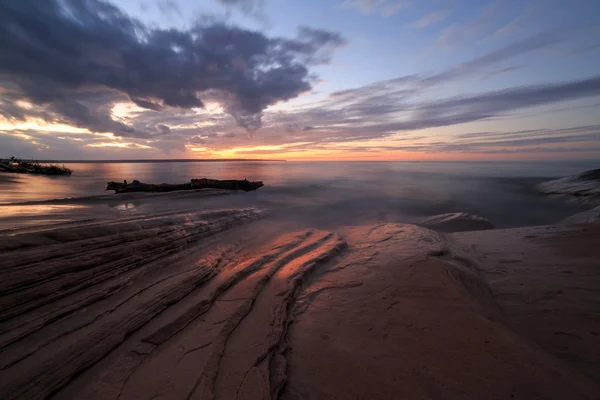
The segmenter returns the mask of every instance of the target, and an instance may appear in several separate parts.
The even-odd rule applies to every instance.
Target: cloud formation
[[[264,0],[217,0],[217,2],[223,5],[228,7],[235,8],[246,14],[251,15],[262,14],[264,6]]]
[[[428,128],[443,127],[501,117],[507,113],[514,112],[529,108],[565,101],[600,96],[600,76],[576,81],[516,87],[503,90],[438,99],[418,100],[421,77],[411,76],[387,81],[355,89],[334,93],[325,100],[309,108],[272,116],[269,121],[272,125],[298,127],[309,121],[314,128],[309,130],[293,129],[293,139],[296,141],[318,143],[338,143],[387,138],[397,134]],[[291,138],[283,137],[271,138],[272,142],[284,143]]]
[[[524,2],[526,8],[519,14],[515,16],[504,25],[495,31],[491,36],[491,38],[498,38],[512,33],[524,27],[533,20],[540,17],[543,13],[545,8],[552,7],[551,0],[537,0],[528,4]]]
[[[481,71],[487,71],[489,67],[523,56],[564,43],[580,32],[580,29],[570,28],[565,27],[546,30],[537,34],[520,39],[468,61],[423,78],[423,82],[432,85],[439,84],[453,80],[470,76]]]
[[[364,14],[379,13],[385,16],[388,16],[394,14],[402,9],[409,7],[411,4],[411,0],[344,0],[341,7],[353,9]]]
[[[515,114],[551,112],[532,108],[567,101],[600,96],[600,76],[540,85],[509,85],[503,90],[485,90],[502,82],[498,79],[487,83],[480,81],[521,68],[527,74],[527,56],[570,41],[586,29],[551,28],[529,37],[524,37],[456,65],[433,71],[424,71],[355,88],[336,91],[316,103],[304,101],[276,107],[271,106],[310,91],[315,79],[313,67],[329,63],[334,52],[346,43],[342,36],[325,30],[299,27],[294,38],[269,37],[264,33],[241,28],[208,19],[198,21],[188,29],[159,29],[145,25],[120,12],[116,7],[100,0],[56,0],[27,2],[8,0],[0,3],[0,122],[38,120],[84,128],[93,134],[54,130],[45,131],[24,123],[11,131],[0,125],[0,147],[49,154],[98,158],[109,146],[112,159],[120,154],[142,154],[146,157],[205,155],[224,153],[261,154],[342,151],[372,153],[399,150],[422,152],[510,152],[525,148],[561,147],[574,149],[599,139],[597,128],[578,131],[538,130],[507,132],[477,132],[458,135],[450,129],[433,129],[486,120],[506,120]],[[405,5],[404,1],[350,0],[344,4],[370,13],[385,14],[391,5]],[[243,12],[252,12],[262,1],[238,0],[217,0]],[[441,15],[428,14],[415,24],[419,28],[435,22]],[[482,29],[490,11],[484,10],[472,26]],[[172,1],[163,0],[162,7],[171,7]],[[445,132],[446,138],[435,137],[437,131]],[[598,47],[592,45],[582,51],[592,51]]]
[[[496,70],[495,70],[484,75],[481,79],[482,80],[488,79],[495,76],[500,75],[517,70],[521,69],[523,67],[521,66],[511,66]]]
[[[239,124],[251,130],[260,125],[260,114],[267,106],[293,98],[311,89],[311,66],[329,61],[332,52],[346,42],[339,34],[302,27],[294,39],[270,38],[261,33],[216,22],[198,22],[188,30],[150,28],[125,14],[112,4],[99,0],[53,0],[29,2],[7,0],[0,3],[0,85],[11,106],[2,103],[1,114],[20,120],[29,112],[15,105],[22,99],[46,110],[45,120],[59,120],[97,132],[114,132],[117,136],[150,137],[154,131],[139,131],[111,117],[110,108],[115,101],[131,100],[140,107],[156,111],[169,107],[185,109],[204,107],[203,96],[220,101]]]
[[[424,16],[420,19],[412,23],[410,27],[421,29],[423,29],[440,22],[446,19],[450,14],[448,10],[438,10],[430,13]]]
[[[444,29],[437,39],[436,44],[440,48],[448,49],[453,48],[468,39],[480,34],[488,28],[494,19],[502,4],[502,0],[493,0],[487,4],[475,18],[465,23],[457,24],[453,24]]]

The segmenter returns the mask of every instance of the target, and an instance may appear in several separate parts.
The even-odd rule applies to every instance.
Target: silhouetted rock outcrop
[[[63,166],[60,166],[52,164],[42,164],[36,161],[28,161],[13,157],[9,159],[0,159],[0,172],[21,173],[52,175],[71,175],[72,170]]]
[[[600,169],[594,169],[578,175],[562,178],[541,183],[537,187],[538,190],[547,194],[566,194],[579,197],[600,196]]]

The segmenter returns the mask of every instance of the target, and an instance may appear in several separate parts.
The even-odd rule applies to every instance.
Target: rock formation
[[[252,208],[123,217],[111,220],[84,220],[65,225],[10,232],[0,240],[0,395],[1,399],[85,399],[89,400],[158,399],[182,400],[327,399],[517,399],[550,398],[597,399],[600,395],[600,350],[596,336],[600,330],[598,316],[599,227],[547,227],[443,235],[422,227],[394,223],[342,228],[338,233],[311,229],[291,230],[266,219],[264,211]]]
[[[421,225],[440,232],[472,231],[494,229],[494,225],[488,220],[479,216],[466,213],[448,213],[432,216],[424,220],[419,224]]]
[[[63,166],[60,166],[52,164],[42,164],[36,161],[28,161],[13,157],[9,159],[0,159],[0,172],[23,173],[49,175],[71,175],[72,170]]]
[[[578,175],[562,178],[541,183],[537,187],[539,191],[549,194],[563,194],[581,197],[594,197],[596,201],[600,199],[600,169],[591,170]]]

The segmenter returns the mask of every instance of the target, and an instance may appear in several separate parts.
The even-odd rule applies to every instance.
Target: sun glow
[[[297,142],[293,143],[278,145],[265,145],[242,147],[238,147],[230,149],[218,151],[221,154],[229,153],[231,155],[247,153],[270,152],[284,151],[292,147],[306,145],[312,142]]]
[[[209,148],[205,147],[198,147],[190,145],[186,145],[185,147],[189,150],[193,152],[209,152],[210,150]]]
[[[136,112],[137,113],[145,111],[145,109],[138,106],[132,102],[120,102],[114,104],[111,110],[112,116],[121,119],[126,119],[134,117]]]
[[[30,110],[34,108],[34,106],[32,103],[22,100],[17,100],[16,99],[15,104],[21,108],[28,110]]]
[[[153,147],[145,145],[129,142],[100,142],[102,143],[97,143],[87,144],[86,147],[106,147],[127,148],[138,148],[149,149]]]
[[[66,124],[54,123],[50,124],[40,119],[29,118],[24,121],[13,122],[4,118],[0,118],[0,131],[30,130],[33,130],[41,132],[50,132],[73,133],[90,133],[88,129],[74,127]]]

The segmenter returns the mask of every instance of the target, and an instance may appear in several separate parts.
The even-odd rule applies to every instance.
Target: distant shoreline
[[[112,163],[162,163],[185,162],[284,162],[288,160],[280,159],[145,159],[143,160],[35,160],[41,163]]]

